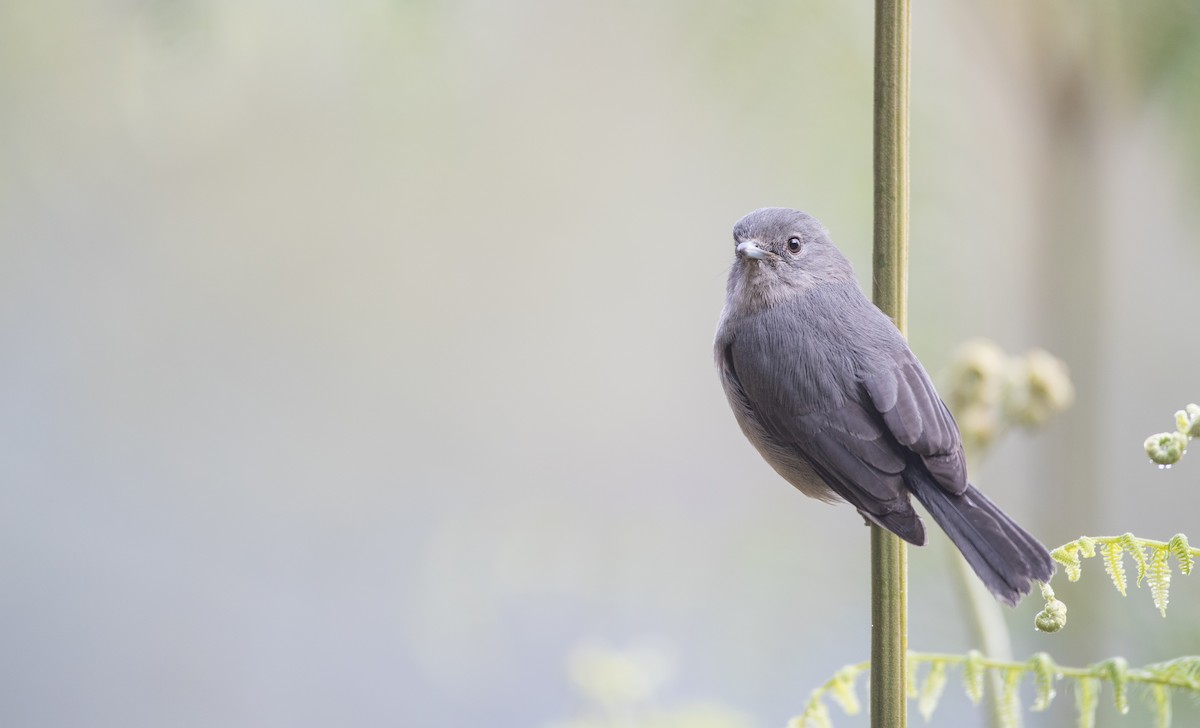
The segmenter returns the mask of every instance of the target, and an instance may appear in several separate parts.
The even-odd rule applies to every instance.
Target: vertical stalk
[[[876,0],[874,102],[874,204],[873,299],[877,306],[893,319],[903,334],[907,326],[908,176],[909,0]],[[871,526],[872,587],[872,622],[870,692],[871,728],[904,728],[907,723],[907,566],[905,542],[882,528]]]

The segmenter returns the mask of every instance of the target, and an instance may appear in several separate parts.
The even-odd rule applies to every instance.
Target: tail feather
[[[1044,546],[1017,524],[973,486],[969,485],[961,495],[954,495],[944,490],[923,473],[918,473],[906,479],[913,493],[960,551],[984,584],[1000,601],[1013,606],[1032,589],[1032,580],[1048,582],[1055,569],[1054,563]]]

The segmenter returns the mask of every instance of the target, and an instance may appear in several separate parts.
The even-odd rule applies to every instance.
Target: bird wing
[[[918,459],[939,487],[952,494],[961,494],[967,487],[965,460],[957,427],[925,372],[893,324],[864,298],[866,317],[857,319],[856,339],[869,340],[868,354],[847,343],[845,331],[812,324],[814,317],[779,311],[774,315],[745,322],[725,343],[722,368],[730,385],[761,426],[773,447],[800,455],[838,495],[855,506],[864,515],[914,543],[924,542],[923,529],[909,501],[904,474]]]
[[[861,383],[875,410],[896,442],[919,456],[926,469],[940,487],[955,495],[962,494],[968,486],[965,458],[958,429],[953,417],[938,395],[929,377],[913,353],[901,339],[901,345],[892,349],[892,355],[881,364],[867,365],[860,375]]]
[[[828,349],[803,345],[799,356],[780,356],[779,333],[768,326],[750,326],[725,345],[722,366],[728,385],[748,409],[770,441],[764,455],[771,459],[770,451],[783,451],[801,456],[835,493],[856,507],[863,515],[916,544],[924,543],[924,529],[910,503],[903,476],[908,465],[905,451],[898,446],[885,421],[861,386],[848,390],[838,382],[854,377],[837,377],[839,363],[819,360]]]

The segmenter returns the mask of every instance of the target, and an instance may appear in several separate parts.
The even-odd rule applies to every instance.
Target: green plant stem
[[[874,100],[874,201],[873,296],[875,304],[896,323],[902,333],[907,329],[908,169],[909,0],[876,0]],[[907,579],[906,546],[902,540],[878,526],[871,526],[872,615],[870,697],[871,728],[903,728],[907,725]]]
[[[907,331],[908,217],[909,211],[908,170],[908,101],[909,55],[908,48],[909,0],[876,0],[876,18],[874,124],[874,195],[873,298],[876,305],[892,318],[902,333]]]
[[[870,708],[872,728],[902,728],[906,726],[907,694],[907,567],[906,543],[888,531],[873,525],[871,529],[872,587],[872,615],[871,664],[879,666],[870,673]]]

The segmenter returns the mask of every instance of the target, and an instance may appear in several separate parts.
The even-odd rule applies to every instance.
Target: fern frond
[[[1105,569],[1118,591],[1124,596],[1127,592],[1127,577],[1123,562],[1123,554],[1128,551],[1137,564],[1138,574],[1136,586],[1148,581],[1154,603],[1161,613],[1165,617],[1171,574],[1169,556],[1174,555],[1183,574],[1191,573],[1200,549],[1191,547],[1185,534],[1177,534],[1166,542],[1140,538],[1129,532],[1116,537],[1093,537],[1083,536],[1051,551],[1051,556],[1062,565],[1070,581],[1077,581],[1081,575],[1081,559],[1093,556],[1098,546],[1103,558]],[[1047,597],[1047,608],[1035,617],[1035,626],[1039,631],[1057,632],[1065,623],[1065,605],[1057,601],[1054,606],[1062,608],[1057,612],[1050,611],[1052,592]],[[1044,587],[1043,594],[1049,593]]]
[[[1078,728],[1095,728],[1095,716],[1098,705],[1099,680],[1089,677],[1084,677],[1077,682],[1076,689],[1076,701],[1079,717]]]
[[[947,663],[938,661],[933,663],[921,689],[918,702],[918,710],[927,722],[930,720],[944,691],[947,681],[946,669]]]
[[[1171,571],[1168,560],[1171,552],[1166,548],[1154,549],[1147,575],[1147,579],[1154,603],[1164,618],[1166,612],[1171,575]]]
[[[1034,674],[1036,691],[1035,701],[1030,710],[1041,712],[1048,708],[1056,695],[1055,683],[1059,677],[1058,671],[1051,657],[1046,652],[1041,652],[1034,655],[1027,663],[1029,670]]]
[[[1091,558],[1095,556],[1096,552],[1097,539],[1087,536],[1083,536],[1076,540],[1081,555],[1085,558]]]
[[[847,715],[857,715],[861,710],[861,705],[858,699],[855,687],[856,680],[861,671],[856,665],[844,667],[836,673],[830,685],[829,693]]]
[[[802,714],[791,719],[788,723],[789,728],[832,728],[832,720],[828,708],[823,701],[824,695],[829,694],[849,716],[857,714],[861,709],[854,687],[857,676],[869,669],[869,661],[842,667],[830,680],[813,690]]]
[[[937,707],[948,681],[947,674],[951,667],[962,665],[963,685],[968,696],[977,704],[983,696],[985,672],[991,671],[1001,677],[998,701],[1001,724],[1007,728],[1018,724],[1020,707],[1020,682],[1027,673],[1034,677],[1036,695],[1031,709],[1043,710],[1053,701],[1057,680],[1074,681],[1079,727],[1094,728],[1101,683],[1106,681],[1112,685],[1116,709],[1123,714],[1130,712],[1128,693],[1130,685],[1143,688],[1155,716],[1154,723],[1161,728],[1169,728],[1171,718],[1170,699],[1172,690],[1186,691],[1200,698],[1200,656],[1189,656],[1140,668],[1130,668],[1123,658],[1117,657],[1082,668],[1058,666],[1046,653],[1036,654],[1024,662],[993,660],[973,651],[965,655],[909,652],[908,657],[912,680],[921,684],[917,697],[919,711],[928,720]],[[869,662],[843,667],[827,682],[812,692],[803,713],[789,721],[788,728],[832,728],[830,709],[823,699],[828,695],[851,715],[859,710],[858,698],[854,693],[854,684],[858,675],[869,670]],[[917,670],[927,663],[929,670],[923,681],[916,680]]]
[[[1124,569],[1122,560],[1123,546],[1119,540],[1102,545],[1105,569],[1109,575],[1116,589],[1125,597],[1127,585],[1126,573]]]
[[[1137,566],[1137,578],[1136,582],[1139,588],[1146,573],[1147,564],[1145,548],[1132,533],[1128,532],[1119,537],[1119,542],[1124,550],[1132,555]]]
[[[963,668],[963,678],[965,692],[974,705],[978,705],[982,699],[984,688],[984,674],[986,669],[983,663],[984,657],[978,650],[971,650],[966,657]]]
[[[1119,657],[1114,657],[1100,664],[1114,689],[1114,703],[1117,710],[1123,715],[1129,713],[1129,707],[1127,691],[1128,673],[1128,666],[1126,661]]]
[[[1081,576],[1081,569],[1079,547],[1073,542],[1056,549],[1051,552],[1051,556],[1054,560],[1063,565],[1064,569],[1069,581],[1073,582],[1077,581]]]
[[[1173,536],[1168,543],[1168,548],[1175,557],[1179,564],[1181,573],[1186,575],[1191,573],[1194,563],[1194,558],[1187,538],[1184,534],[1180,533]]]
[[[1146,672],[1169,683],[1168,687],[1181,687],[1195,691],[1200,692],[1200,656],[1185,656],[1168,661],[1150,665],[1145,668]]]
[[[1146,687],[1146,699],[1154,711],[1155,715],[1155,728],[1170,728],[1172,715],[1170,697],[1167,688],[1161,685],[1154,684]]]
[[[810,700],[809,704],[806,708],[805,713],[797,719],[794,719],[798,728],[832,728],[833,724],[826,705],[820,700],[820,696],[814,695]]]
[[[1023,668],[1009,668],[1003,672],[1003,693],[998,703],[998,716],[1002,728],[1016,728],[1019,724],[1020,707],[1019,692],[1019,685],[1024,673]]]

